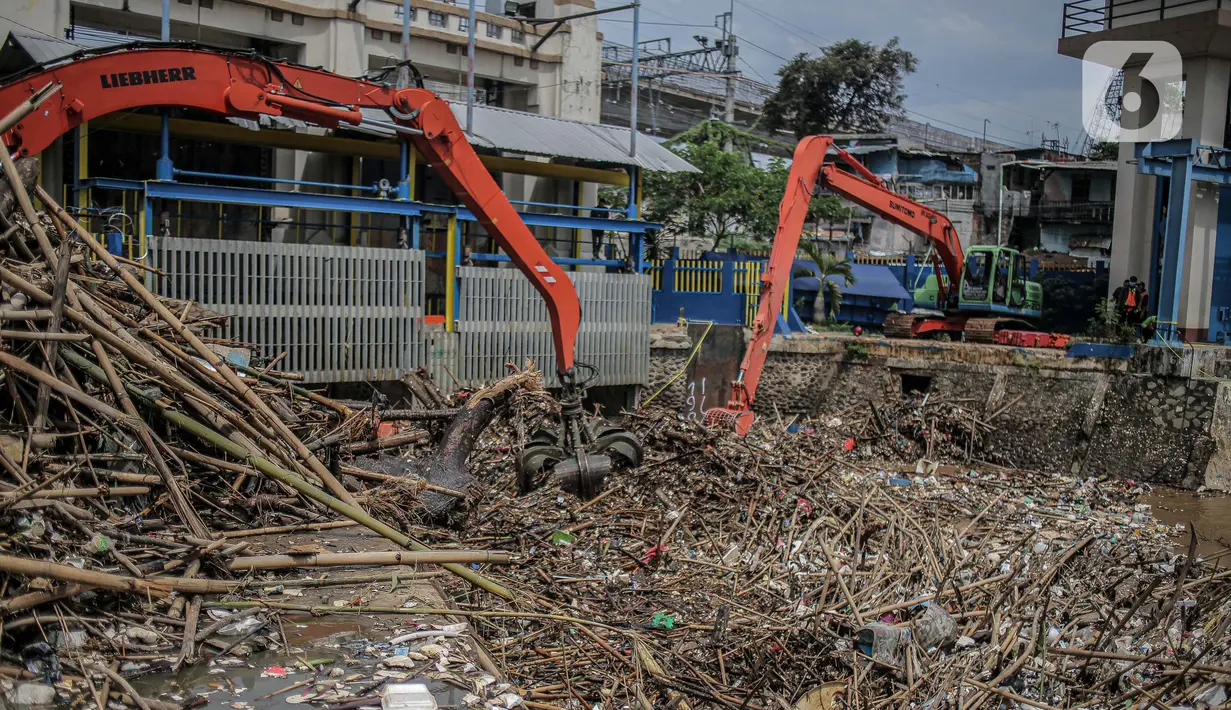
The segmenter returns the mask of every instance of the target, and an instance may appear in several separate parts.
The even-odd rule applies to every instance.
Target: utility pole
[[[468,38],[467,51],[468,63],[467,88],[466,132],[470,134],[473,130],[474,102],[475,72],[476,32],[476,5],[475,0],[470,0],[468,18]]]
[[[160,119],[160,156],[156,164],[156,177],[160,180],[174,180],[173,165],[170,155],[170,126],[169,119],[170,115],[168,109],[162,109]],[[161,10],[160,40],[165,43],[171,42],[171,23],[170,19],[171,9],[170,0],[163,0]]]
[[[981,151],[986,152],[987,150],[987,129],[990,119],[985,118],[983,126],[983,135]]]
[[[629,157],[636,157],[636,143],[638,126],[639,62],[640,0],[633,0],[633,33],[631,77],[630,132]]]
[[[735,122],[735,92],[737,72],[737,63],[738,49],[735,36],[733,32],[733,18],[734,0],[731,0],[729,12],[725,14],[723,22],[724,36],[723,54],[726,58],[726,83],[724,117],[724,122],[730,125]]]

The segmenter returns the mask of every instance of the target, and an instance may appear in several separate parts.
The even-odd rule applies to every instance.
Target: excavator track
[[[883,324],[883,331],[886,338],[898,338],[909,339],[914,337],[914,324],[922,317],[912,313],[892,312],[887,315]]]
[[[966,342],[991,344],[996,342],[996,335],[998,331],[1008,329],[1034,330],[1030,324],[1022,320],[1010,318],[971,318],[966,321],[963,331]]]
[[[966,321],[963,331],[966,342],[991,344],[995,342],[995,336],[1000,324],[1010,322],[1006,319],[992,318],[971,318]]]

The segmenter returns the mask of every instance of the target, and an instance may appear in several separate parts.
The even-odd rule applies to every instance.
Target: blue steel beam
[[[367,192],[379,192],[379,187],[375,185],[362,185],[333,183],[241,175],[173,169],[174,174],[178,176],[201,177],[211,179],[219,179],[241,181],[284,184],[352,190],[361,190]]]
[[[1231,150],[1215,147],[1199,145],[1195,139],[1177,139],[1173,140],[1136,144],[1134,152],[1138,161],[1138,173],[1160,177],[1171,177],[1173,161],[1180,158],[1187,158],[1189,162],[1188,174],[1191,180],[1223,185],[1231,185]]]
[[[1182,284],[1183,258],[1185,254],[1192,181],[1197,181],[1231,186],[1231,150],[1199,145],[1195,139],[1177,139],[1175,140],[1136,144],[1134,153],[1138,160],[1138,173],[1170,178],[1167,215],[1163,235],[1164,241],[1158,304],[1158,337],[1168,340],[1176,340],[1179,334],[1178,315]]]
[[[1169,335],[1173,340],[1178,331],[1178,315],[1182,282],[1181,276],[1183,267],[1181,260],[1185,252],[1188,222],[1190,187],[1191,156],[1173,158],[1171,166],[1171,178],[1169,204],[1164,250],[1159,303],[1159,333]]]
[[[620,267],[627,266],[626,262],[615,260],[610,260],[564,257],[552,257],[552,261],[559,265],[585,265],[611,267]],[[510,258],[503,254],[486,254],[472,253],[469,258],[475,262],[509,262]]]
[[[81,181],[74,189],[97,188],[102,189],[139,192],[145,189],[145,181],[110,178],[88,178]]]
[[[147,198],[175,199],[202,202],[213,202],[271,207],[299,207],[308,209],[365,212],[411,216],[422,213],[417,205],[409,202],[324,194],[279,191],[167,182],[153,181],[145,184]]]
[[[568,228],[597,229],[627,233],[643,233],[649,230],[661,229],[662,225],[638,221],[610,220],[602,218],[586,217],[577,217],[565,215],[555,215],[539,213],[524,213],[519,213],[525,223],[529,226],[538,226]],[[456,212],[459,220],[470,221],[476,221],[474,215],[467,209],[458,207]]]

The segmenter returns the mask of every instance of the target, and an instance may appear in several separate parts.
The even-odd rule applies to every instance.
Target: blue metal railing
[[[272,183],[302,186],[320,187],[362,191],[375,193],[381,191],[377,185],[357,185],[275,178],[271,177],[252,176],[183,170],[175,169],[173,175],[233,181]]]
[[[1075,0],[1065,4],[1062,28],[1062,38],[1104,31],[1128,25],[1167,19],[1209,9],[1223,9],[1224,4],[1231,5],[1231,0]]]

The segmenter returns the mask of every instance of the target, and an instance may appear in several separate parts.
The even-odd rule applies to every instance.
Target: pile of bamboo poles
[[[32,179],[39,172],[33,158],[16,161],[0,150],[4,178],[0,186],[0,276],[0,531],[0,677],[50,682],[72,673],[93,687],[102,708],[113,680],[118,688],[110,697],[148,708],[108,667],[120,647],[166,654],[177,666],[200,659],[204,641],[210,657],[227,653],[239,643],[215,643],[198,628],[199,613],[207,595],[243,593],[256,571],[345,566],[438,565],[476,587],[509,599],[510,593],[475,571],[480,564],[507,564],[509,554],[457,549],[432,550],[380,518],[379,511],[412,508],[422,493],[458,497],[462,493],[417,478],[366,470],[354,455],[432,444],[433,432],[416,430],[378,440],[378,417],[296,384],[294,375],[229,363],[223,355],[239,346],[216,336],[223,319],[190,303],[165,301],[144,284],[161,274],[111,253]],[[361,525],[392,541],[402,551],[353,554],[246,554],[253,536]],[[102,653],[102,671],[82,653]],[[522,374],[517,386],[540,381]]]
[[[491,446],[475,454],[474,468],[492,480],[477,508],[494,512],[465,530],[458,543],[534,554],[522,565],[493,570],[492,578],[518,593],[518,606],[487,599],[476,605],[476,626],[495,662],[538,708],[601,704],[650,710],[657,707],[804,708],[1224,707],[1231,681],[1231,549],[1197,554],[1198,530],[1187,530],[1187,549],[1175,547],[1175,527],[1161,524],[1136,497],[1136,485],[982,465],[934,467],[900,460],[867,461],[821,432],[786,433],[783,424],[764,416],[745,439],[683,420],[670,411],[652,410],[635,414],[631,428],[647,446],[644,465],[612,477],[602,495],[585,502],[562,499],[546,488],[524,499],[512,499],[508,457]]]

